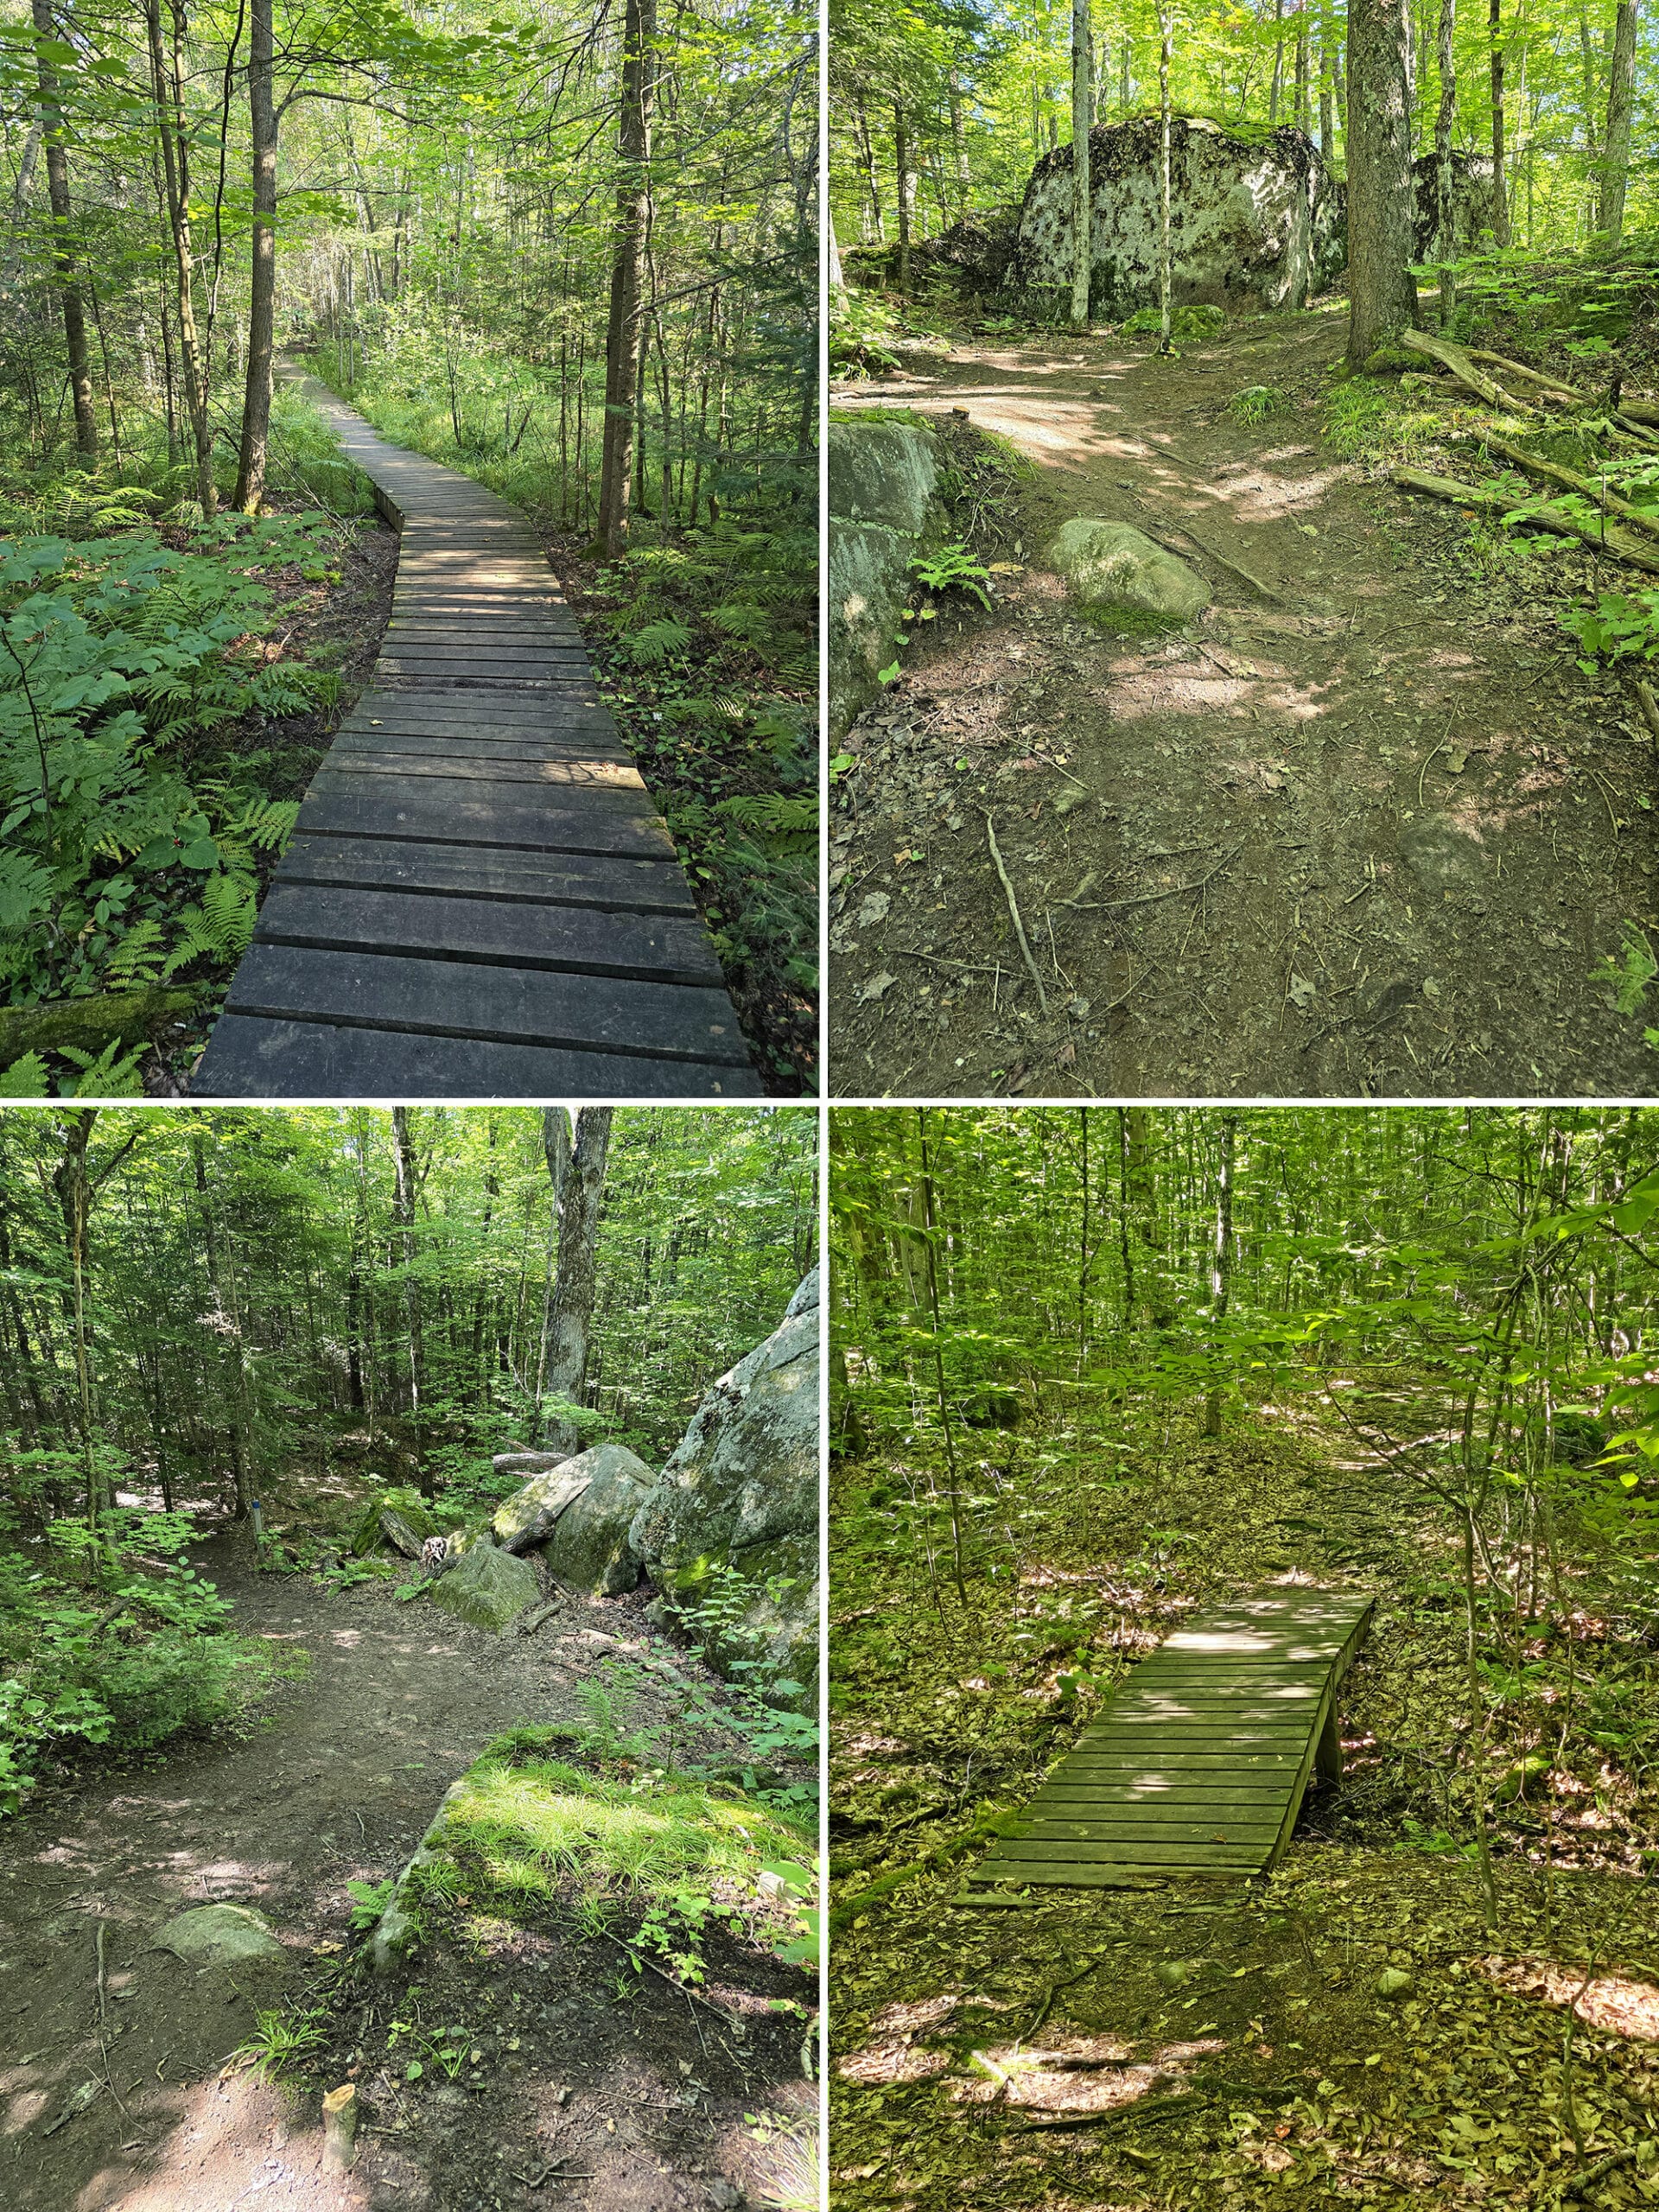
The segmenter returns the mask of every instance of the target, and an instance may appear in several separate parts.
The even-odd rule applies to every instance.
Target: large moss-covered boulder
[[[832,416],[828,438],[830,531],[829,577],[830,613],[830,683],[831,733],[838,736],[880,689],[879,672],[896,659],[902,613],[910,592],[909,563],[919,553],[938,547],[948,535],[946,512],[938,493],[942,463],[937,434],[915,417],[874,414]]]
[[[715,1641],[715,1664],[761,1656],[775,1674],[800,1685],[787,1699],[804,1711],[815,1710],[818,1628],[818,1497],[819,1285],[816,1271],[800,1285],[778,1330],[712,1386],[632,1529],[632,1542],[669,1602],[683,1610],[696,1606],[728,1569],[741,1578],[751,1598],[738,1633]]]
[[[1175,306],[1205,303],[1236,312],[1301,307],[1344,266],[1346,250],[1343,202],[1324,159],[1305,132],[1287,127],[1235,136],[1208,118],[1177,117],[1171,136],[1172,300]],[[1098,126],[1090,134],[1091,310],[1115,319],[1159,303],[1160,123],[1155,113]],[[1027,186],[1009,278],[1011,286],[1068,294],[1073,273],[1073,149],[1068,142],[1039,160]]]
[[[528,1561],[491,1544],[475,1541],[431,1586],[431,1600],[443,1610],[475,1626],[503,1633],[520,1612],[539,1599],[540,1591],[534,1571]]]
[[[169,1919],[152,1937],[152,1947],[168,1950],[195,1967],[281,1961],[285,1955],[269,1921],[257,1910],[244,1905],[220,1904],[190,1909]]]
[[[1079,517],[1065,523],[1049,548],[1049,563],[1065,582],[1070,597],[1084,610],[1106,613],[1124,610],[1177,621],[1191,619],[1207,607],[1212,595],[1209,584],[1195,569],[1128,523]]]
[[[539,1529],[532,1541],[545,1541],[557,1520],[591,1481],[591,1472],[582,1469],[576,1460],[565,1457],[552,1468],[536,1473],[496,1510],[491,1525],[499,1543],[523,1550],[527,1546],[516,1541]]]
[[[543,1551],[552,1574],[569,1586],[593,1595],[615,1595],[636,1587],[642,1564],[628,1535],[632,1521],[658,1479],[651,1468],[625,1446],[607,1442],[583,1452],[560,1471],[561,1478],[582,1486],[560,1516]]]

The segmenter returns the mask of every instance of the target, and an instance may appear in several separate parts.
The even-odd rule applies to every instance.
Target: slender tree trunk
[[[416,1269],[415,1219],[418,1197],[418,1180],[407,1106],[395,1106],[392,1110],[394,1147],[394,1220],[399,1233],[410,1369],[410,1416],[419,1484],[423,1496],[432,1496],[435,1485],[423,1446],[423,1402],[424,1363],[421,1289]]]
[[[965,1581],[959,1476],[943,1363],[941,1323],[935,1249],[936,1227],[935,1194],[927,1144],[927,1109],[918,1108],[918,1115],[924,1222],[926,1284],[930,1306],[938,1405],[945,1443],[949,1483],[948,1500],[951,1530],[954,1580],[960,1604],[966,1609],[968,1602]]]
[[[273,82],[273,0],[251,0],[251,45],[247,82],[251,140],[252,181],[251,268],[245,385],[241,429],[241,449],[234,504],[243,512],[257,514],[263,498],[268,459],[273,372],[276,248],[277,124]]]
[[[178,320],[187,409],[193,433],[198,499],[206,519],[217,513],[217,495],[213,467],[213,439],[209,411],[210,366],[201,346],[194,311],[194,254],[190,214],[190,181],[188,138],[183,113],[181,0],[170,0],[174,50],[169,57],[162,30],[161,0],[146,0],[145,17],[154,105],[162,156],[166,200],[175,281],[175,303]]]
[[[557,1268],[550,1318],[546,1383],[549,1393],[571,1405],[581,1405],[588,1368],[590,1328],[596,1281],[596,1257],[613,1109],[584,1107],[578,1115],[574,1144],[560,1193]],[[568,1417],[556,1413],[541,1422],[543,1439],[556,1449],[579,1449],[580,1426]]]
[[[1090,160],[1092,47],[1090,0],[1072,0],[1072,119],[1074,251],[1071,319],[1073,328],[1086,329],[1089,324],[1092,267],[1092,219]]]
[[[1274,0],[1274,19],[1275,27],[1275,37],[1268,99],[1268,121],[1270,128],[1277,125],[1282,98],[1284,50],[1283,24],[1284,0]]]
[[[1496,245],[1503,249],[1510,244],[1511,227],[1505,163],[1504,60],[1501,31],[1501,0],[1490,0],[1489,22],[1491,107],[1491,138],[1493,170],[1493,228]]]
[[[1321,154],[1328,166],[1334,163],[1335,143],[1334,71],[1332,55],[1334,35],[1330,13],[1327,8],[1321,15],[1319,44],[1319,139]]]
[[[960,85],[953,71],[948,79],[949,108],[954,162],[957,218],[964,218],[969,211],[972,197],[972,181],[963,123]]]
[[[1225,1112],[1219,1116],[1215,1225],[1211,1270],[1212,1324],[1218,1327],[1228,1312],[1232,1270],[1232,1221],[1234,1165],[1237,1116]],[[1219,1380],[1215,1380],[1206,1394],[1203,1433],[1212,1439],[1222,1435],[1222,1389]],[[1219,1358],[1219,1344],[1212,1341],[1212,1356]]]
[[[1171,223],[1172,173],[1172,121],[1170,85],[1173,33],[1173,13],[1169,0],[1160,0],[1159,19],[1160,34],[1159,73],[1160,127],[1159,275],[1160,322],[1160,351],[1168,354],[1172,345],[1173,281]]]
[[[1630,156],[1637,21],[1637,0],[1618,0],[1609,83],[1606,127],[1598,227],[1615,241],[1620,238],[1623,232]]]
[[[656,0],[626,0],[619,129],[619,178],[607,336],[606,412],[601,466],[599,532],[607,558],[618,557],[627,543],[644,318],[645,251],[651,211],[652,125],[656,75]]]
[[[232,1268],[226,1264],[213,1196],[209,1188],[206,1167],[206,1139],[199,1127],[191,1137],[194,1185],[200,1206],[201,1227],[214,1308],[213,1325],[220,1347],[232,1463],[233,1516],[238,1522],[248,1519],[251,1499],[247,1393],[243,1332],[236,1307]]]
[[[910,156],[910,140],[906,111],[902,103],[894,102],[894,150],[898,239],[898,285],[901,293],[907,293],[910,286],[911,255],[915,198],[915,180]]]
[[[1410,116],[1407,84],[1405,0],[1351,0],[1348,19],[1348,212],[1351,316],[1347,359],[1351,371],[1359,372],[1377,347],[1417,320],[1416,290],[1408,266],[1412,257],[1414,203],[1410,151]]]
[[[1310,37],[1306,0],[1298,0],[1295,32],[1293,121],[1298,130],[1307,133],[1311,118],[1309,86]]]
[[[77,454],[84,463],[96,459],[99,440],[83,298],[75,275],[71,226],[72,209],[59,70],[41,47],[60,37],[51,0],[33,0],[32,15],[37,40],[36,65],[52,227],[54,283],[60,297],[74,416]]]
[[[1452,137],[1455,121],[1457,92],[1454,48],[1456,0],[1440,0],[1438,30],[1438,58],[1440,99],[1435,124],[1436,210],[1434,257],[1439,265],[1440,289],[1440,318],[1442,332],[1449,328],[1456,309],[1455,226]]]

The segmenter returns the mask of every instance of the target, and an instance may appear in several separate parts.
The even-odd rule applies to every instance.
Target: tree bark
[[[420,1285],[415,1268],[416,1250],[414,1228],[418,1191],[418,1180],[407,1106],[395,1106],[392,1111],[394,1146],[394,1217],[400,1236],[404,1305],[409,1350],[411,1427],[417,1463],[417,1479],[423,1497],[433,1495],[434,1481],[423,1449],[423,1417],[424,1366]]]
[[[1233,1175],[1237,1116],[1224,1113],[1219,1117],[1215,1227],[1211,1264],[1211,1322],[1218,1326],[1228,1311],[1232,1268]],[[1222,1388],[1218,1380],[1212,1382],[1206,1395],[1204,1428],[1205,1436],[1219,1439],[1222,1433]],[[1219,1357],[1218,1345],[1212,1344],[1212,1356]]]
[[[1505,163],[1504,59],[1501,34],[1501,0],[1490,0],[1489,18],[1491,108],[1491,138],[1493,168],[1493,226],[1495,244],[1501,248],[1510,245],[1511,234]]]
[[[263,499],[268,459],[273,372],[276,246],[277,123],[274,93],[273,44],[273,0],[251,0],[248,87],[252,167],[251,270],[245,387],[241,426],[241,451],[233,505],[246,514],[257,514]]]
[[[596,1253],[613,1109],[584,1107],[578,1115],[575,1143],[559,1198],[558,1265],[550,1309],[546,1385],[551,1394],[573,1405],[579,1404],[588,1373],[590,1326],[596,1280]],[[556,1448],[580,1450],[579,1426],[568,1417],[557,1414],[540,1421],[540,1440]]]
[[[909,133],[906,112],[902,102],[894,102],[894,147],[898,241],[898,284],[900,291],[907,294],[910,284],[910,260],[914,210],[915,182],[910,156]]]
[[[181,50],[183,41],[182,0],[169,0],[174,47],[169,57],[162,29],[160,0],[146,0],[145,19],[155,111],[162,156],[166,204],[175,279],[175,302],[179,327],[186,401],[194,443],[198,498],[205,519],[216,514],[218,503],[213,462],[213,440],[209,410],[211,369],[200,342],[194,309],[194,252],[189,209],[190,182],[188,137],[184,121]]]
[[[213,1330],[220,1343],[227,1386],[226,1394],[232,1461],[233,1516],[238,1522],[248,1518],[251,1501],[249,1431],[243,1331],[236,1308],[232,1273],[226,1266],[214,1202],[207,1180],[205,1138],[199,1126],[191,1138],[195,1191],[200,1202],[203,1238],[214,1306]]]
[[[32,15],[37,40],[36,65],[52,229],[54,283],[60,296],[75,424],[77,453],[84,463],[95,460],[99,446],[84,303],[75,273],[71,230],[72,211],[60,79],[56,67],[41,48],[59,36],[51,0],[33,0]]]
[[[656,0],[626,0],[619,125],[619,178],[607,349],[607,390],[598,530],[607,559],[618,557],[626,547],[632,486],[640,359],[645,327],[645,241],[650,222],[652,129],[655,86]]]
[[[1637,15],[1637,0],[1618,0],[1609,86],[1606,128],[1598,227],[1616,241],[1623,235],[1631,134]]]
[[[1412,256],[1414,210],[1410,144],[1410,105],[1407,86],[1407,0],[1351,0],[1348,22],[1348,212],[1351,314],[1347,359],[1351,371],[1360,371],[1375,350],[1417,320],[1416,289],[1408,267]]]
[[[1089,324],[1092,262],[1090,142],[1092,49],[1090,0],[1072,0],[1072,120],[1074,249],[1071,320],[1073,328],[1086,329]]]
[[[1440,324],[1443,333],[1448,330],[1456,308],[1456,277],[1454,269],[1454,219],[1452,139],[1456,111],[1456,82],[1454,46],[1456,0],[1440,0],[1438,30],[1438,60],[1440,97],[1435,125],[1436,218],[1433,257],[1440,268]]]
[[[1160,34],[1159,73],[1160,122],[1159,283],[1160,315],[1160,352],[1169,353],[1172,343],[1173,284],[1171,216],[1172,181],[1172,120],[1170,80],[1173,35],[1173,19],[1170,0],[1160,0],[1159,16]]]

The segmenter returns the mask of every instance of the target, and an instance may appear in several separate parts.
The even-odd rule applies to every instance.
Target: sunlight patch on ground
[[[1591,2026],[1631,2039],[1659,2043],[1659,1986],[1611,1974],[1599,1974],[1586,1983],[1585,1970],[1530,1959],[1508,1961],[1494,1955],[1478,1961],[1480,1970],[1499,1986],[1557,2007],[1571,2005],[1577,2017]]]
[[[359,1646],[363,1640],[362,1632],[355,1629],[336,1629],[331,1632],[330,1640],[334,1646],[344,1649],[354,1649]]]
[[[975,2076],[951,2083],[951,2094],[957,2103],[1001,2103],[1037,2113],[1076,2113],[1113,2111],[1130,2106],[1156,2089],[1181,2082],[1190,2060],[1225,2048],[1222,2039],[1196,2040],[1163,2049],[1147,2060],[1135,2061],[1130,2046],[1116,2039],[1077,2036],[1056,2040],[1039,2050],[1027,2050],[1019,2044],[986,2047],[974,2054]]]

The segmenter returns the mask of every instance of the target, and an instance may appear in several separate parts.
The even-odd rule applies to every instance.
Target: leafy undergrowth
[[[273,483],[313,505],[254,522],[232,513],[206,523],[178,501],[172,472],[157,457],[129,456],[129,480],[117,485],[102,475],[0,486],[0,1001],[19,1010],[76,1002],[76,1009],[22,1053],[0,1053],[0,1096],[141,1096],[148,1037],[171,1020],[176,1075],[210,1021],[252,931],[258,899],[289,833],[322,735],[342,708],[344,647],[297,641],[344,574],[367,492],[358,473],[318,450],[322,425],[314,411],[287,397],[274,418]],[[129,993],[154,995],[136,1034]]]
[[[1659,1897],[1650,1882],[1659,1699],[1653,1658],[1655,1538],[1651,1504],[1572,1465],[1551,1471],[1548,1544],[1504,1531],[1504,1573],[1476,1602],[1480,1711],[1471,1725],[1458,1550],[1451,1522],[1354,1433],[1417,1434],[1445,1414],[1431,1379],[1332,1375],[1297,1400],[1260,1407],[1222,1443],[1200,1438],[1185,1409],[1124,1415],[1113,1433],[966,1432],[960,1516],[966,1609],[957,1599],[942,1472],[903,1460],[842,1469],[835,1497],[832,1629],[836,2190],[846,2207],[1003,2202],[1186,2207],[1277,2202],[1285,2186],[1309,2186],[1314,2201],[1532,2202],[1537,2174],[1578,2182],[1615,2158],[1586,2202],[1659,2202],[1649,2106],[1659,2034]],[[1345,1789],[1310,1797],[1289,1855],[1265,1886],[1189,1882],[977,1909],[951,1905],[988,1833],[1019,1807],[1129,1669],[1189,1611],[1239,1590],[1295,1580],[1373,1591],[1378,1609],[1342,1697]],[[1497,1910],[1487,1928],[1474,1834],[1478,1793],[1491,1826]],[[1583,1982],[1575,2035],[1563,2042],[1568,2004]]]
[[[31,1532],[15,1505],[0,1513],[0,1815],[17,1811],[41,1771],[99,1749],[118,1755],[143,1751],[182,1731],[239,1723],[279,1673],[296,1671],[299,1662],[274,1653],[268,1642],[229,1632],[230,1607],[182,1557],[197,1534],[186,1515],[110,1509],[92,1526],[84,1516],[62,1516]],[[16,1454],[12,1463],[20,1492],[32,1498],[72,1456],[38,1451]]]
[[[817,535],[813,512],[814,456],[719,474],[719,518],[688,529],[638,518],[632,550],[606,565],[586,531],[570,526],[573,475],[553,449],[510,435],[511,405],[499,433],[464,423],[459,440],[446,403],[429,391],[411,392],[395,360],[378,359],[351,385],[339,378],[339,359],[326,347],[316,354],[316,370],[388,437],[474,477],[524,509],[539,529],[589,649],[599,684],[673,834],[767,1090],[781,1096],[816,1092],[817,1022]]]

